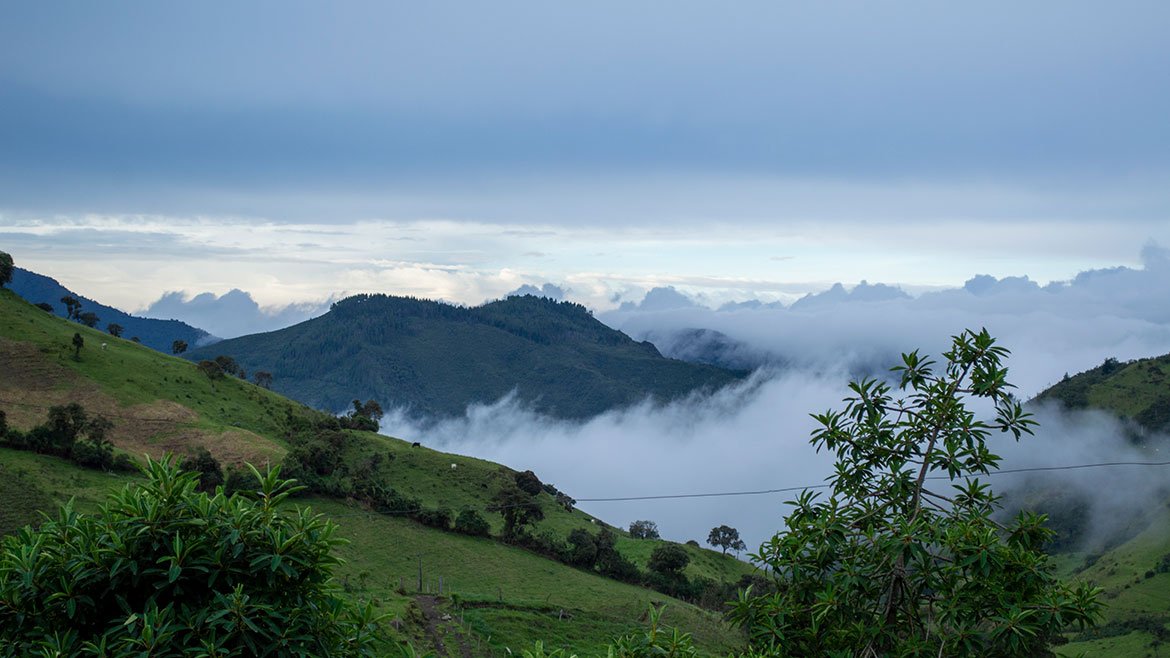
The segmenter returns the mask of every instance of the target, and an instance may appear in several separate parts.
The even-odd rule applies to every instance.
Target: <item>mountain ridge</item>
[[[639,342],[601,323],[582,305],[529,296],[515,296],[471,308],[423,299],[376,294],[354,296],[335,302],[327,314],[277,331],[231,339],[186,354],[195,361],[226,354],[250,372],[261,370],[273,373],[273,389],[317,408],[335,410],[347,408],[353,399],[374,399],[386,407],[406,408],[414,416],[448,417],[462,415],[470,404],[491,404],[510,394],[537,412],[578,420],[648,399],[660,402],[677,399],[697,391],[716,389],[742,379],[747,373],[664,358],[650,342]]]

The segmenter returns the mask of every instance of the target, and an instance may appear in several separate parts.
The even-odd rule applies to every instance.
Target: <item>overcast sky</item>
[[[902,2],[546,2],[18,2],[0,0],[0,251],[87,296],[132,311],[217,313],[223,335],[298,319],[339,294],[375,291],[475,303],[547,281],[634,335],[705,325],[798,365],[747,393],[733,390],[683,404],[616,411],[583,424],[554,423],[505,400],[439,427],[415,427],[392,412],[391,431],[532,468],[577,496],[677,492],[680,482],[705,482],[699,489],[762,488],[816,482],[824,464],[806,448],[808,412],[837,403],[850,361],[922,346],[934,351],[963,326],[990,325],[1017,352],[1012,371],[1026,394],[1104,358],[1148,356],[1170,350],[1170,91],[1170,4],[1164,1]],[[699,508],[590,508],[615,523],[652,514],[671,538],[700,538],[715,523],[735,522],[754,543],[779,525],[777,500]],[[916,297],[806,309],[614,308],[666,286],[712,308],[729,301],[780,301],[862,280],[898,285]],[[1031,277],[976,283],[955,291],[975,274]],[[632,473],[612,465],[614,450],[630,450]]]
[[[1058,280],[1097,266],[1136,265],[1148,240],[1170,244],[1170,9],[1166,2],[858,2],[326,3],[281,1],[248,3],[56,2],[0,4],[0,246],[23,264],[105,302],[140,310],[169,291],[222,293],[241,287],[264,306],[325,299],[336,293],[381,290],[475,303],[528,283],[555,282],[597,308],[661,284],[719,299],[778,299],[861,279],[923,287],[958,285],[976,272]]]

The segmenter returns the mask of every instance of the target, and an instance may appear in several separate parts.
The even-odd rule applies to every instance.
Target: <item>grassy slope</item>
[[[1069,576],[1094,582],[1105,589],[1107,637],[1074,642],[1059,649],[1063,656],[1159,656],[1152,633],[1142,631],[1128,631],[1124,626],[1143,619],[1166,625],[1170,622],[1170,573],[1157,573],[1157,566],[1164,556],[1170,554],[1170,510],[1152,510],[1148,527],[1124,543],[1099,556],[1072,554],[1063,556],[1063,571]],[[1066,379],[1037,396],[1036,401],[1055,401],[1070,409],[1099,408],[1133,422],[1145,432],[1170,430],[1170,354],[1126,363],[1109,362]],[[1137,435],[1130,438],[1148,439]]]
[[[585,418],[612,408],[640,402],[645,396],[671,400],[705,387],[718,387],[735,381],[741,373],[664,358],[649,344],[639,343],[597,321],[582,307],[529,297],[514,298],[474,308],[463,308],[422,300],[377,296],[345,299],[323,316],[278,331],[228,340],[187,354],[194,360],[230,355],[249,371],[262,370],[273,373],[275,389],[320,409],[345,409],[353,399],[376,399],[385,407],[409,406],[413,412],[433,415],[460,416],[471,403],[493,403],[511,392],[541,412],[568,418]]]
[[[1170,431],[1170,354],[1123,363],[1109,361],[1095,368],[1065,379],[1037,396],[1036,401],[1056,401],[1071,409],[1094,408],[1109,411],[1124,419],[1131,420],[1147,431]]]
[[[1158,566],[1165,557],[1170,555],[1170,510],[1164,509],[1146,530],[1120,546],[1098,557],[1080,555],[1066,562],[1066,571],[1076,578],[1093,582],[1104,588],[1104,600],[1107,604],[1106,623],[1117,628],[1138,620],[1153,618],[1164,627],[1170,628],[1170,572],[1159,573]],[[1123,629],[1115,636],[1073,642],[1061,648],[1059,654],[1069,656],[1082,654],[1090,656],[1155,656],[1154,637],[1148,632]]]
[[[104,328],[113,323],[122,325],[127,338],[138,336],[143,344],[169,354],[173,340],[183,340],[192,346],[210,337],[207,332],[176,320],[165,320],[137,317],[97,302],[67,289],[54,279],[17,267],[14,271],[12,280],[8,287],[28,301],[35,304],[41,302],[50,304],[58,316],[65,317],[67,307],[60,301],[63,296],[70,295],[82,303],[81,312],[93,312],[100,317],[98,328]]]
[[[318,413],[270,392],[232,378],[211,382],[189,363],[60,319],[20,301],[9,291],[0,291],[0,359],[6,374],[0,381],[0,403],[13,427],[24,429],[43,421],[48,405],[76,401],[115,420],[114,445],[133,454],[185,451],[196,446],[206,446],[223,461],[278,459],[285,451],[281,420],[288,414],[313,416]],[[441,574],[462,597],[493,600],[502,591],[504,601],[462,612],[484,645],[516,647],[539,638],[580,651],[596,648],[615,634],[634,627],[649,601],[671,601],[658,593],[604,579],[489,540],[472,539],[427,528],[405,519],[373,515],[328,499],[314,499],[313,506],[336,517],[351,545],[344,552],[350,563],[342,572],[356,596],[374,596],[391,611],[406,616],[412,597],[393,593],[398,577],[417,572],[417,554],[429,555],[436,577]],[[399,490],[418,498],[427,506],[482,509],[503,480],[513,472],[492,462],[420,448],[398,439],[357,432],[353,459],[377,451],[394,457],[383,462],[381,473]],[[0,498],[6,509],[0,516],[0,533],[33,519],[36,511],[75,497],[80,508],[92,510],[108,491],[134,479],[84,470],[58,459],[0,448]],[[676,600],[667,616],[694,633],[707,651],[719,653],[738,641],[738,636],[708,614]],[[693,558],[689,575],[732,581],[751,571],[749,565],[711,551],[687,547]],[[564,535],[576,527],[596,528],[592,519],[579,510],[565,511],[546,494],[540,494],[547,517],[538,528]],[[619,547],[643,566],[653,544],[623,537]],[[74,360],[69,341],[76,331],[87,341],[80,361]],[[498,515],[485,514],[497,530],[503,523]],[[572,617],[548,612],[554,604]]]

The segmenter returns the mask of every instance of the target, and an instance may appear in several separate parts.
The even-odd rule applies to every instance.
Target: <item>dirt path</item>
[[[445,644],[443,638],[453,639],[458,645],[459,658],[475,658],[469,640],[453,617],[439,612],[437,597],[426,595],[418,595],[415,600],[423,614],[427,632],[431,639],[437,656],[451,658]]]

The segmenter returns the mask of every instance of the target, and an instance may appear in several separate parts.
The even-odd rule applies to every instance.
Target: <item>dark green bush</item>
[[[490,535],[490,525],[486,519],[475,510],[467,509],[461,511],[455,520],[454,527],[455,531],[466,535],[486,537]]]
[[[145,465],[146,484],[127,486],[93,515],[77,514],[70,504],[36,530],[27,527],[0,543],[0,656],[66,655],[71,656],[371,656],[378,626],[369,608],[360,613],[337,594],[332,583],[332,570],[339,560],[331,553],[341,541],[334,537],[335,526],[306,510],[283,511],[278,507],[296,488],[273,470],[259,479],[257,499],[196,492],[197,474],[183,472],[170,459]]]

